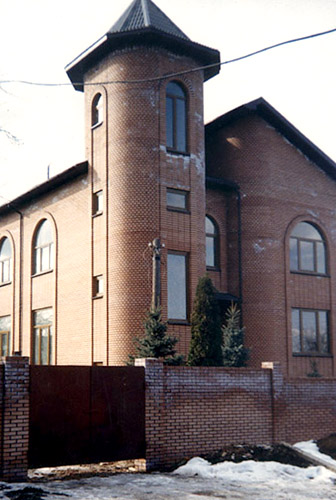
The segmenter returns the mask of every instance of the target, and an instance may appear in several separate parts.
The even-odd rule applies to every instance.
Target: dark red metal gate
[[[140,367],[99,367],[65,366],[30,366],[30,408],[29,467],[50,466],[132,459],[145,457],[145,406],[144,369]]]

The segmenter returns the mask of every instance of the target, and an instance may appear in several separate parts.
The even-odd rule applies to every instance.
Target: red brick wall
[[[99,229],[95,219],[94,230],[98,233],[92,249],[93,267],[104,274],[106,285],[105,306],[94,312],[94,337],[104,340],[97,326],[106,317],[108,335],[107,360],[108,364],[123,364],[134,349],[134,336],[143,333],[143,320],[151,302],[151,257],[147,244],[158,236],[165,245],[162,258],[162,317],[167,318],[167,287],[166,264],[168,251],[187,252],[189,267],[189,305],[192,305],[198,279],[205,271],[204,246],[205,180],[203,106],[203,72],[190,73],[177,79],[186,90],[188,98],[188,154],[173,154],[166,151],[165,97],[167,81],[155,82],[112,84],[92,86],[94,82],[124,80],[145,80],[195,67],[197,63],[188,57],[178,56],[160,48],[131,47],[112,53],[86,74],[86,82],[90,84],[85,87],[87,155],[90,163],[90,177],[91,190],[104,189],[104,211]],[[178,188],[190,192],[190,213],[176,213],[166,210],[166,188]],[[104,99],[105,117],[101,125],[91,129],[91,104],[97,92],[101,93]],[[186,324],[169,325],[169,331],[178,337],[180,351],[187,355],[190,336],[190,325]],[[95,352],[102,352],[99,341],[95,341]]]
[[[241,202],[242,272],[242,306],[243,318],[246,329],[246,342],[251,349],[250,366],[258,367],[264,359],[279,361],[288,375],[294,377],[307,375],[311,370],[311,361],[316,361],[320,374],[326,377],[335,377],[335,333],[336,311],[333,307],[336,283],[336,253],[336,223],[333,200],[336,194],[336,184],[323,172],[273,128],[257,115],[251,115],[237,120],[214,132],[207,140],[207,175],[232,181],[240,186]],[[326,239],[329,267],[329,274],[324,277],[297,275],[289,272],[289,235],[294,226],[303,219],[318,226]],[[292,356],[291,307],[323,309],[330,310],[331,357]],[[220,282],[222,292],[237,290],[238,263],[235,254],[237,222],[236,201],[233,194],[229,202],[226,194],[222,192],[222,203],[228,205],[227,219],[227,256],[220,265],[229,269],[227,284]],[[220,191],[207,188],[207,210],[215,216]]]
[[[264,363],[264,369],[237,369],[194,367],[166,367],[156,359],[136,360],[137,365],[146,366],[146,436],[147,448],[146,457],[148,469],[162,468],[171,466],[183,459],[215,451],[231,444],[263,444],[285,441],[293,444],[301,440],[316,439],[334,432],[336,423],[336,380],[315,380],[303,379],[285,380],[278,363]]]
[[[29,416],[29,362],[28,358],[18,357],[6,357],[1,359],[0,398],[1,431],[0,438],[0,454],[1,458],[0,467],[0,476],[3,481],[20,481],[26,479],[28,467]]]

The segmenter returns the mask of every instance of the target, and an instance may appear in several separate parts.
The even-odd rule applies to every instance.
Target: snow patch
[[[255,253],[258,254],[266,250],[266,247],[262,247],[262,246],[258,244],[260,243],[254,243],[253,246]]]

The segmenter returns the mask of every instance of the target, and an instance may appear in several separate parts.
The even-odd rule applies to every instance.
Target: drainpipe
[[[15,206],[9,201],[8,205],[11,209],[19,215],[20,219],[19,242],[19,305],[18,328],[18,334],[19,342],[18,351],[14,353],[21,356],[22,350],[22,271],[23,273],[22,267],[23,245],[23,216],[22,212],[15,208]],[[14,331],[13,333],[13,347],[14,345]],[[14,298],[15,296],[15,289],[14,291]],[[14,315],[15,313],[15,307],[14,309]],[[14,300],[15,302],[15,297]]]

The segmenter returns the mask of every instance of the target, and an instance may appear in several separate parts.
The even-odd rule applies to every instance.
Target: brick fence
[[[293,443],[301,440],[316,439],[336,431],[336,379],[303,379],[287,380],[283,378],[279,363],[264,363],[261,370],[242,368],[166,367],[156,359],[136,360],[136,364],[145,366],[146,394],[146,461],[148,470],[169,467],[177,463],[182,459],[214,451],[231,444],[266,444],[282,441]]]
[[[23,480],[27,477],[28,459],[29,425],[29,357],[4,357],[1,359],[0,372],[0,410],[1,432],[0,436],[1,442],[1,457],[0,461],[1,473],[1,479],[5,481],[18,481]]]
[[[266,444],[283,441],[291,443],[303,440],[320,438],[336,431],[336,379],[284,379],[279,363],[264,363],[261,370],[244,368],[167,367],[155,359],[135,360],[137,365],[145,367],[146,397],[146,460],[147,470],[162,469],[173,466],[183,459],[217,450],[229,444]],[[0,479],[10,481],[24,480],[27,474],[28,464],[29,418],[29,369],[28,358],[16,357],[2,358],[0,369],[0,385],[2,392],[0,407],[1,434],[0,445],[1,452],[0,469]]]

